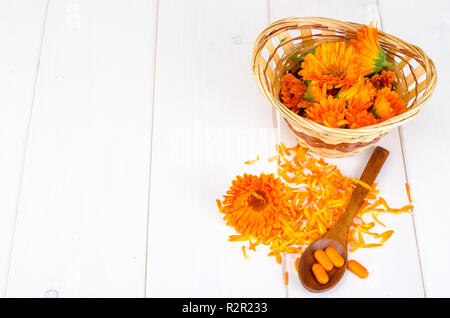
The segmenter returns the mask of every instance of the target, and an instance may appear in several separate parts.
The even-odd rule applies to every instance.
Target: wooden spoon
[[[340,220],[336,223],[334,227],[324,234],[317,240],[312,243],[303,253],[298,264],[298,274],[301,282],[305,288],[312,292],[322,292],[327,290],[336,285],[342,277],[347,267],[347,245],[349,229],[355,215],[361,206],[369,190],[358,184],[353,192],[346,210]],[[314,257],[314,251],[318,249],[324,249],[330,246],[335,248],[345,261],[344,265],[340,268],[334,268],[328,273],[329,281],[325,284],[321,284],[317,282],[312,271],[312,265],[317,262]],[[371,186],[376,178],[389,153],[387,150],[381,147],[376,147],[371,156],[361,176],[360,180]]]

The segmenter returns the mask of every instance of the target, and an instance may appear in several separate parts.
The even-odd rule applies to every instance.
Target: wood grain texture
[[[249,261],[244,258],[240,243],[234,244],[226,240],[234,231],[225,225],[215,201],[223,195],[237,174],[268,172],[276,170],[276,165],[265,160],[275,152],[274,135],[271,106],[260,95],[252,78],[250,66],[251,49],[258,34],[267,24],[267,2],[257,0],[249,1],[168,1],[160,1],[158,37],[153,138],[149,230],[149,249],[147,297],[285,297],[282,268],[260,248],[257,253],[248,253]],[[261,159],[256,165],[244,165],[245,160],[255,159],[259,155]]]
[[[438,79],[436,88],[433,95],[416,119],[402,127],[408,177],[412,197],[415,206],[414,215],[426,293],[428,297],[449,297],[448,281],[446,269],[450,267],[450,256],[449,252],[450,234],[448,227],[450,220],[447,183],[450,178],[450,171],[447,167],[450,154],[449,142],[450,138],[450,127],[448,123],[450,112],[447,93],[450,86],[450,46],[447,40],[450,29],[450,24],[445,13],[450,12],[450,3],[446,1],[431,1],[428,6],[418,1],[388,1],[380,0],[380,6],[383,26],[385,31],[395,34],[421,47],[436,64]]]
[[[36,297],[52,296],[71,297],[135,297],[144,295],[146,255],[146,234],[151,127],[156,1],[67,1],[50,1],[29,138],[20,197],[7,296]]]
[[[383,215],[382,221],[396,232],[382,248],[360,249],[350,255],[358,260],[368,268],[370,275],[364,281],[349,273],[344,274],[341,282],[333,289],[320,294],[312,294],[304,289],[298,280],[290,279],[288,287],[288,297],[420,297],[424,295],[415,238],[413,221],[410,215]],[[371,21],[379,21],[379,14],[377,1],[367,0],[362,1],[348,0],[338,2],[329,0],[311,1],[270,0],[271,21],[292,16],[321,16],[360,23],[367,23]],[[400,141],[397,128],[375,144],[385,148],[391,152],[377,180],[382,196],[394,207],[400,207],[408,203],[404,185],[406,178],[404,172],[403,160]],[[336,163],[343,173],[354,178],[358,178],[373,149],[372,147],[356,157],[337,159],[327,159],[328,162]],[[284,121],[278,120],[281,138],[287,144],[294,144],[295,140]],[[295,256],[286,257],[286,267],[289,271],[292,278],[297,276],[294,266]],[[380,226],[373,230],[382,232],[387,229]]]
[[[0,38],[2,42],[2,53],[0,61],[0,85],[1,89],[0,102],[0,212],[0,295],[4,295],[5,291],[17,205],[17,199],[19,190],[29,122],[32,106],[36,76],[38,70],[41,41],[43,34],[47,1],[12,1],[0,1]]]

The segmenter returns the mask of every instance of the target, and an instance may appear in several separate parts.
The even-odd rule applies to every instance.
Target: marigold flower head
[[[328,87],[327,83],[321,83],[317,81],[311,81],[307,87],[307,92],[305,96],[303,98],[313,102],[319,102],[323,99],[326,99],[328,96]]]
[[[349,128],[354,129],[372,125],[377,124],[378,122],[374,115],[370,112],[367,110],[362,110],[364,111],[356,112],[350,112],[352,111],[347,112],[346,116],[346,120],[347,120],[349,124]]]
[[[361,74],[358,54],[353,46],[348,46],[343,42],[330,42],[322,44],[316,48],[314,53],[308,53],[302,63],[302,69],[298,72],[303,78],[305,80],[318,81],[322,83],[327,83],[331,85],[342,85],[354,83]]]
[[[306,117],[317,123],[324,125],[328,127],[336,128],[340,128],[344,127],[349,123],[345,120],[346,110],[346,101],[343,99],[338,99],[328,95],[328,98],[322,99],[319,103],[315,103],[309,107],[305,111]]]
[[[377,89],[380,89],[385,87],[392,88],[392,84],[395,80],[397,75],[393,72],[382,70],[380,74],[376,74],[371,77],[370,80]]]
[[[383,121],[387,119],[391,118],[406,111],[407,109],[405,102],[401,99],[399,95],[390,89],[386,87],[378,91],[374,104],[372,107],[372,113],[375,118],[379,119],[379,121]]]
[[[341,89],[338,95],[338,98],[348,101],[348,109],[353,112],[356,113],[360,111],[368,109],[373,103],[373,100],[376,95],[377,91],[373,84],[366,78],[361,77],[354,85],[345,87]]]
[[[271,174],[262,174],[258,176],[247,174],[242,176],[238,176],[232,181],[232,185],[224,197],[220,211],[225,214],[224,218],[227,222],[227,225],[233,226],[238,233],[260,239],[274,235],[282,230],[282,224],[281,219],[289,217],[290,209],[290,198],[292,194],[291,190],[278,178]]]
[[[357,30],[357,39],[351,42],[358,52],[361,63],[362,71],[363,75],[367,75],[381,71],[383,67],[392,65],[386,61],[386,53],[381,47],[379,43],[378,36],[378,32],[376,28],[371,24],[370,26],[364,26]]]
[[[297,109],[298,109],[297,113],[302,115],[304,114],[304,110],[309,107],[313,105],[315,103],[309,100],[304,99],[298,104],[297,105]]]
[[[299,105],[302,101],[302,99],[305,94],[307,89],[305,84],[291,73],[288,73],[282,77],[282,81],[281,88],[280,92],[281,98],[284,104],[285,105],[294,112],[297,113],[301,108],[305,106],[304,104]]]

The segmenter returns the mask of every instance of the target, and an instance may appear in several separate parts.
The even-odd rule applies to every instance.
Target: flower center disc
[[[267,196],[265,192],[261,190],[256,190],[258,191],[253,191],[249,196],[247,200],[249,205],[250,206],[256,211],[260,211],[264,209],[267,205]]]

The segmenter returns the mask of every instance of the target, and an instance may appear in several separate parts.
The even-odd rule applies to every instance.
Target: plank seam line
[[[157,0],[156,3],[155,26],[154,54],[153,61],[153,76],[152,99],[152,123],[151,127],[150,140],[150,151],[149,174],[149,182],[147,202],[147,217],[146,240],[145,260],[144,279],[144,298],[147,297],[148,266],[149,246],[149,235],[150,213],[150,205],[151,183],[151,179],[153,148],[153,142],[154,120],[155,99],[156,79],[157,45],[158,41],[159,13],[159,0]]]
[[[30,110],[26,130],[24,141],[24,148],[22,156],[22,164],[20,169],[19,180],[16,202],[15,213],[13,223],[9,253],[5,284],[3,289],[2,294],[5,297],[7,293],[9,282],[12,259],[13,250],[15,238],[16,226],[18,217],[19,209],[19,204],[21,196],[22,190],[24,172],[28,147],[28,144],[31,127],[32,118],[36,93],[41,60],[43,44],[44,43],[47,20],[48,11],[49,5],[50,0],[47,0],[45,10],[43,24],[41,33],[41,37],[39,50],[38,57],[34,79],[32,96]]]
[[[275,133],[275,139],[278,144],[281,140],[281,131],[280,116],[278,112],[273,106],[272,109],[272,118],[273,130]],[[280,267],[281,269],[281,279],[283,283],[285,292],[285,298],[289,298],[289,285],[286,285],[284,281],[285,277],[285,273],[289,268],[287,259],[287,255],[284,255],[284,257],[282,257],[282,263]],[[270,25],[272,20],[271,13],[271,0],[267,0],[266,4],[267,10],[267,25]]]
[[[279,115],[275,108],[273,107],[271,107],[272,111],[272,122],[274,129],[278,134],[278,130],[279,124],[278,126],[279,119]],[[272,20],[271,15],[271,0],[267,0],[266,2],[267,12],[267,25],[270,25]],[[279,138],[280,135],[275,137],[277,138],[275,139],[279,140]]]
[[[418,238],[414,214],[414,208],[412,208],[412,212],[411,217],[412,221],[417,253],[421,279],[424,296],[426,299],[427,296],[424,279],[422,266],[420,248],[419,249]],[[402,127],[399,126],[397,129],[399,137],[401,149],[403,165],[406,182],[410,187],[410,185],[408,174],[406,155],[403,133]],[[384,30],[380,4],[380,0],[376,0],[377,4],[381,29]]]
[[[416,247],[418,255],[418,259],[421,277],[422,287],[423,287],[424,297],[427,298],[427,296],[424,279],[421,259],[421,255],[418,242],[418,238],[414,214],[414,208],[411,208],[412,212],[411,216],[412,220],[415,239]],[[404,139],[403,135],[403,131],[401,127],[398,127],[398,132],[400,140],[402,155],[404,170],[406,181],[409,186],[410,186],[410,181],[409,181],[407,165],[405,148],[403,140]]]

